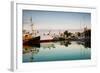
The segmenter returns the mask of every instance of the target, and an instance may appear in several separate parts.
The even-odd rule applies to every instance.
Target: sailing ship
[[[23,45],[27,45],[34,46],[35,45],[36,46],[40,46],[40,36],[38,35],[37,37],[37,33],[36,30],[33,29],[34,25],[32,22],[32,16],[30,20],[31,24],[31,31],[33,32],[29,33],[31,32],[24,32],[23,35]]]

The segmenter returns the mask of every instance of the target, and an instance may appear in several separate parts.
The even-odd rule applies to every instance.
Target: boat
[[[31,31],[33,32],[29,33],[31,32],[24,32],[23,35],[23,45],[36,46],[38,46],[39,48],[40,44],[40,37],[41,36],[37,35],[36,30],[33,29],[34,24],[32,22],[32,18],[30,19],[31,23]]]
[[[38,37],[34,37],[27,40],[23,40],[23,45],[26,45],[39,47],[40,45],[40,36],[36,36]]]

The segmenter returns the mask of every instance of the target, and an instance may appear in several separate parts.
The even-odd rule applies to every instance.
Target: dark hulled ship
[[[32,18],[30,19],[31,25],[31,31],[33,32],[29,32],[25,31],[23,33],[23,45],[36,46],[40,46],[40,37],[41,36],[37,35],[37,31],[33,29],[34,24],[32,22]]]

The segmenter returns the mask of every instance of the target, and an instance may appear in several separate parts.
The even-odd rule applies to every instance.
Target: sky
[[[80,30],[87,26],[87,28],[91,28],[91,14],[89,13],[84,13],[80,12],[82,13],[76,12],[64,12],[56,11],[58,12],[54,11],[46,11],[32,10],[23,10],[23,18],[22,16],[23,20],[23,28],[29,30],[30,30],[30,24],[31,26],[30,18],[32,18],[32,23],[34,24],[34,28],[38,30],[44,29],[44,30],[48,29],[53,30],[66,30],[73,31],[77,30],[82,31]]]

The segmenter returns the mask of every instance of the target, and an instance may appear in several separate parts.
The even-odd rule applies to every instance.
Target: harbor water
[[[40,43],[39,45],[31,46],[23,46],[23,63],[34,62],[39,62],[54,61],[60,61],[75,60],[84,60],[91,59],[91,50],[90,45],[89,47],[86,43],[85,45],[85,42],[77,41],[59,41],[57,42],[52,42]]]

